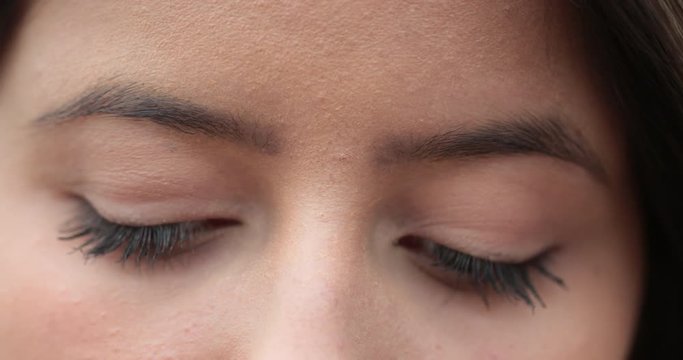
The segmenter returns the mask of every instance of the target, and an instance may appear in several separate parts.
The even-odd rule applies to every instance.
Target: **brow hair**
[[[247,121],[237,113],[215,112],[203,106],[165,94],[136,83],[130,83],[125,85],[115,84],[100,85],[87,90],[75,99],[65,105],[38,118],[35,122],[40,125],[54,125],[89,116],[100,115],[108,115],[124,118],[142,120],[148,120],[160,125],[188,134],[201,134],[207,136],[228,138],[234,141],[247,144],[266,153],[274,153],[278,151],[279,145],[273,134],[272,130],[254,121]]]
[[[384,147],[379,161],[383,163],[402,161],[431,160],[431,161],[528,154],[538,154],[562,160],[580,166],[601,182],[607,183],[607,173],[600,160],[580,133],[556,117],[541,117],[528,115],[514,117],[510,120],[496,120],[470,128],[463,127],[419,140],[412,139],[394,140]]]

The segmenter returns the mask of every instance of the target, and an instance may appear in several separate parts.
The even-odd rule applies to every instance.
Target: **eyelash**
[[[519,263],[498,262],[476,257],[415,236],[407,236],[400,239],[398,244],[421,254],[431,259],[433,266],[466,278],[478,292],[485,304],[489,305],[485,290],[490,288],[497,294],[513,300],[520,300],[534,309],[536,302],[545,308],[545,305],[530,277],[530,271],[535,270],[544,277],[561,287],[566,287],[562,279],[551,272],[542,264],[547,255],[547,251],[527,261]]]
[[[191,242],[197,235],[231,223],[227,221],[185,222],[145,226],[136,226],[119,224],[108,220],[103,217],[89,204],[84,204],[79,214],[65,226],[59,239],[66,240],[85,239],[85,243],[75,248],[84,254],[86,258],[103,256],[122,249],[119,262],[123,264],[133,257],[137,266],[145,261],[151,264],[160,259],[168,257]]]
[[[159,259],[167,258],[189,243],[198,235],[218,227],[239,224],[235,221],[218,220],[199,222],[184,222],[145,226],[136,226],[119,224],[106,219],[85,201],[78,216],[68,223],[61,232],[60,240],[86,239],[84,243],[77,247],[87,258],[104,256],[122,249],[119,262],[123,264],[133,257],[138,267],[144,260],[151,264]],[[416,236],[406,236],[398,240],[397,244],[431,259],[433,266],[466,278],[479,293],[487,307],[488,299],[484,290],[491,289],[497,294],[516,300],[520,300],[533,308],[536,302],[546,307],[530,277],[530,270],[534,270],[557,285],[565,287],[564,281],[546,268],[542,263],[546,253],[520,263],[497,262],[473,256]]]

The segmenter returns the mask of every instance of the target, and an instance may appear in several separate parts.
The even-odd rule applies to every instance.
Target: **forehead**
[[[314,119],[318,125],[339,128],[346,124],[368,127],[390,120],[438,122],[491,117],[528,110],[531,101],[539,112],[569,106],[567,99],[582,81],[584,66],[567,5],[559,1],[360,1],[307,1],[268,2],[256,1],[120,1],[102,2],[80,1],[37,1],[24,24],[19,65],[24,71],[15,72],[26,83],[40,83],[43,89],[34,89],[25,101],[59,104],[89,85],[108,78],[145,83],[182,97],[220,108],[242,108],[267,115],[271,120],[289,124]]]

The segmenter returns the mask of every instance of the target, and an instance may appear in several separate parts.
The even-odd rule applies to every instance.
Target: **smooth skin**
[[[45,1],[33,2],[1,72],[0,97],[0,359],[620,359],[626,357],[637,323],[644,271],[640,227],[620,130],[620,117],[594,68],[575,15],[566,1],[176,1]],[[605,172],[602,177],[573,162],[535,153],[407,160],[385,149],[441,134],[512,122],[520,116],[553,117],[580,136]],[[86,260],[74,248],[85,240],[59,241],[60,229],[76,214],[80,199],[86,199],[106,218],[131,225],[236,218],[241,224],[203,238],[197,247],[151,265],[117,264],[118,253]],[[248,130],[240,137],[181,132],[149,121],[94,113],[41,126],[34,121],[72,102],[91,88],[121,86],[180,100],[223,114],[236,113]],[[428,270],[430,260],[396,241],[403,236],[419,234],[459,251],[497,261],[524,261],[549,249],[547,267],[565,282],[564,288],[535,273],[532,278],[545,305],[534,307],[490,293],[487,307],[478,292],[464,282],[448,282]]]

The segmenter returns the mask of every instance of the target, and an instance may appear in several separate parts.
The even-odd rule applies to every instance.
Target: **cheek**
[[[493,300],[489,309],[474,300],[469,306],[454,295],[450,295],[450,300],[436,304],[433,300],[422,298],[414,302],[419,305],[412,308],[404,305],[402,314],[407,312],[416,316],[411,325],[422,338],[435,343],[447,354],[460,354],[461,358],[496,359],[621,359],[626,357],[636,325],[641,289],[640,281],[641,273],[639,240],[631,234],[610,232],[568,248],[556,257],[551,268],[566,280],[567,288],[563,289],[548,282],[538,281],[539,291],[547,306],[532,310],[519,303],[515,304]],[[433,309],[432,314],[422,309]],[[403,293],[402,298],[411,296]]]
[[[5,300],[0,315],[3,319],[0,332],[4,335],[0,343],[11,355],[18,354],[34,358],[51,358],[78,359],[82,358],[115,359],[128,358],[132,359],[149,358],[179,359],[200,357],[213,358],[218,355],[231,358],[242,351],[243,341],[238,344],[236,340],[242,338],[238,308],[231,308],[232,314],[218,314],[209,296],[197,295],[205,299],[159,299],[155,296],[146,296],[144,292],[117,292],[95,287],[84,291],[82,284],[62,283],[58,286],[53,286],[41,279],[28,276],[22,278],[21,283],[26,285],[16,284],[9,288],[9,300]],[[55,284],[63,280],[58,278],[50,281]],[[128,296],[135,301],[121,300]]]
[[[215,293],[215,289],[193,288],[191,279],[178,286],[170,281],[159,285],[158,279],[141,277],[134,274],[121,275],[116,266],[104,266],[106,258],[85,264],[79,253],[70,253],[72,245],[57,241],[55,231],[62,220],[48,214],[56,212],[25,205],[15,206],[12,218],[0,213],[0,289],[0,358],[109,359],[163,358],[167,359],[200,358],[234,358],[245,344],[243,333],[247,327],[239,325],[251,316],[243,304],[254,304],[243,299],[254,294],[246,292],[241,297]],[[35,219],[40,219],[38,227],[34,223]]]
[[[66,358],[70,356],[85,357],[99,355],[113,355],[123,351],[120,347],[125,343],[121,341],[120,325],[126,321],[120,318],[112,322],[112,315],[121,314],[120,307],[105,303],[94,303],[88,299],[71,296],[66,288],[59,289],[42,286],[33,278],[23,278],[21,281],[32,286],[17,286],[9,290],[11,299],[4,309],[10,321],[4,322],[8,336],[6,345],[16,350],[14,354],[32,355],[36,358]],[[107,311],[103,310],[107,307],[111,308]]]

